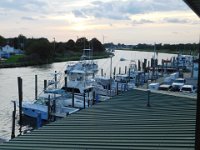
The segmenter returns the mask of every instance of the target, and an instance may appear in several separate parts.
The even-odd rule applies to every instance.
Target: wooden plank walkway
[[[157,93],[150,93],[150,101],[151,107],[147,107],[147,91],[133,90],[124,93],[109,100],[98,104],[88,109],[83,110],[71,115],[70,115],[63,119],[49,124],[45,126],[7,142],[0,145],[0,150],[47,150],[54,149],[58,150],[69,149],[117,149],[154,150],[158,149],[161,150],[194,150],[195,119],[196,99],[193,99],[168,95]]]

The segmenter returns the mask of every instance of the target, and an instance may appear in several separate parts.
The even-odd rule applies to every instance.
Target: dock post
[[[51,115],[51,107],[50,104],[51,106],[50,101],[50,95],[48,95],[48,121],[50,121]]]
[[[44,80],[44,92],[46,90],[47,86],[47,80]]]
[[[72,90],[72,107],[74,107],[74,87]]]
[[[101,69],[101,76],[103,76],[103,69]]]
[[[22,78],[20,77],[18,77],[18,88],[19,102],[19,126],[20,124],[19,132],[21,136],[22,133],[22,103],[23,97],[22,82]]]
[[[129,79],[129,83],[130,81],[130,69],[129,67],[128,73]]]
[[[117,95],[119,95],[118,86],[118,81],[117,84]]]
[[[121,67],[119,67],[119,74],[121,74]]]
[[[37,79],[37,75],[35,75],[35,100],[37,100],[38,88]]]
[[[89,89],[88,92],[88,107],[90,106],[89,103],[90,105],[89,93]]]
[[[17,102],[13,101],[14,106],[14,110],[12,114],[12,128],[11,139],[15,138],[15,123],[16,109],[16,103]]]
[[[84,93],[84,110],[85,108],[85,101],[86,103],[85,94],[85,90]]]
[[[138,62],[138,71],[141,71],[141,64],[139,59]]]
[[[164,60],[162,58],[162,76],[164,76]]]
[[[113,77],[115,81],[116,68],[115,66],[114,68]]]
[[[125,66],[125,75],[127,72],[127,66]]]
[[[95,102],[95,91],[93,91],[93,101],[92,103],[94,106]]]
[[[146,74],[147,70],[147,59],[144,59],[144,71]]]
[[[67,87],[67,77],[65,77],[65,87]]]
[[[147,97],[148,95],[147,102],[147,107],[151,107],[150,104],[150,90],[148,88],[147,93]]]
[[[56,112],[56,100],[54,98],[53,103],[53,113],[55,114]],[[56,117],[54,114],[54,121],[56,121]]]
[[[55,89],[57,89],[57,71],[55,71]]]

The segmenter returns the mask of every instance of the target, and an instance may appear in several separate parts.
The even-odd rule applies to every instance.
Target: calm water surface
[[[42,91],[43,85],[43,81],[46,79],[52,79],[53,77],[52,73],[55,71],[59,71],[63,73],[65,68],[67,64],[72,63],[70,62],[62,62],[60,63],[55,63],[46,65],[30,67],[9,68],[5,69],[0,69],[0,125],[0,138],[8,140],[10,139],[11,129],[11,119],[13,108],[12,100],[17,100],[18,95],[17,82],[17,77],[22,77],[23,81],[23,99],[26,100],[33,100],[34,98],[34,83],[35,75],[38,75],[38,91]],[[117,68],[121,67],[122,69],[122,73],[124,72],[124,68],[129,65],[131,59],[132,60],[142,60],[143,62],[144,58],[145,58],[149,60],[155,55],[151,52],[143,52],[129,51],[125,51],[117,50],[116,52],[115,50],[115,55],[112,59],[113,67],[115,66]],[[106,75],[109,75],[110,69],[110,64],[111,58],[106,58],[108,59],[103,59],[97,60],[99,67],[99,69],[103,68]],[[174,56],[177,56],[174,54],[159,53],[158,55],[159,63],[160,63],[162,59],[169,59]],[[127,60],[125,61],[120,61],[120,58],[124,58]],[[99,73],[97,74],[100,74],[100,70]]]

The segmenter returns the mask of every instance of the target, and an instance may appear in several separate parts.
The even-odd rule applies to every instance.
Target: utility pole
[[[54,40],[54,56],[56,54],[55,49],[55,37],[53,38]]]

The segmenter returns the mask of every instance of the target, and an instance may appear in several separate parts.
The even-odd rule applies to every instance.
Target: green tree
[[[62,53],[63,54],[66,50],[65,45],[67,44],[60,42],[56,44],[56,53]]]
[[[6,39],[4,37],[0,35],[0,46],[4,46],[6,43]]]
[[[84,37],[78,39],[77,40],[75,44],[77,50],[81,50],[87,48],[89,48],[89,44],[88,40]]]
[[[104,47],[98,39],[94,38],[90,41],[90,44],[94,52],[101,52],[105,51],[105,48]]]
[[[69,50],[75,50],[75,48],[76,44],[75,46],[76,43],[71,39],[67,41],[66,45],[66,49]]]
[[[29,41],[30,42],[28,47],[27,48],[27,54],[29,55],[33,54],[37,54],[41,60],[50,60],[48,59],[52,58],[53,54],[53,49],[51,45],[47,39],[45,38],[41,38],[39,39],[31,40],[31,42]]]

